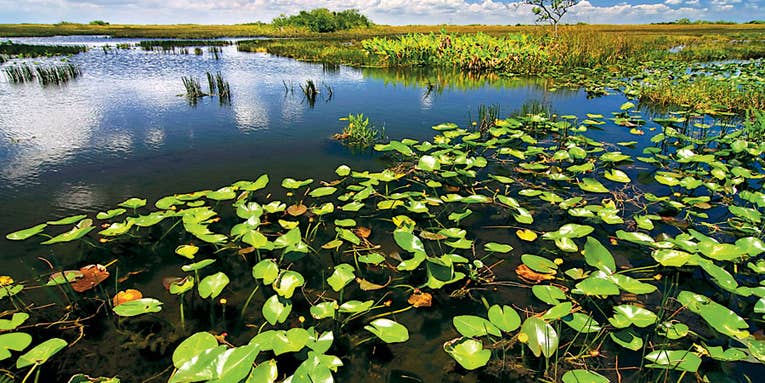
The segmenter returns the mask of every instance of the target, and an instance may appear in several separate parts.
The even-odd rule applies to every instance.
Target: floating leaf
[[[112,309],[118,315],[124,317],[130,317],[150,313],[160,312],[162,308],[162,302],[156,299],[150,298],[141,298],[143,299],[134,300],[120,304]]]
[[[444,351],[458,362],[461,366],[467,370],[473,370],[485,366],[488,362],[491,356],[491,351],[484,349],[482,343],[473,339],[467,338],[459,338],[444,344]]]
[[[0,334],[0,361],[10,358],[12,355],[10,351],[22,351],[28,347],[32,342],[32,338],[30,334],[19,332]]]
[[[526,335],[527,342],[526,343],[529,348],[536,357],[543,355],[548,358],[555,354],[558,348],[559,338],[554,328],[543,320],[537,317],[529,317],[524,322],[521,328],[520,332]]]
[[[51,357],[68,345],[68,344],[65,340],[58,338],[52,338],[36,346],[24,354],[18,357],[16,361],[16,368],[19,369],[34,365],[41,365],[47,362],[50,357]]]
[[[355,279],[354,268],[352,265],[345,263],[335,266],[333,274],[327,279],[327,283],[331,286],[334,291],[338,292],[343,289],[346,285]]]
[[[42,233],[47,226],[47,224],[43,223],[27,229],[17,231],[6,235],[6,239],[15,241],[24,240],[36,235]]]
[[[488,320],[474,315],[461,315],[453,317],[452,320],[453,324],[460,334],[466,337],[478,337],[488,335],[501,336],[500,330]]]
[[[229,284],[230,280],[226,274],[222,272],[219,272],[212,275],[210,275],[204,278],[199,282],[198,289],[201,298],[206,299],[208,298],[213,299],[217,298],[225,287]]]
[[[696,372],[701,364],[701,358],[697,355],[688,351],[682,350],[658,350],[647,354],[644,358],[654,363],[646,364],[646,367],[653,368],[658,368],[691,372]]]
[[[571,370],[566,372],[562,377],[563,383],[610,383],[609,379],[597,373],[591,371],[579,369],[580,370]]]
[[[173,364],[175,368],[179,368],[184,364],[204,351],[218,346],[218,342],[214,336],[207,332],[198,332],[190,336],[180,343],[173,353],[172,358]]]
[[[262,313],[265,319],[272,325],[285,322],[292,309],[292,305],[290,301],[277,295],[274,295],[265,301],[262,307]]]
[[[117,205],[123,207],[130,209],[137,209],[146,205],[148,200],[144,199],[134,198],[136,197],[127,200]]]
[[[394,321],[384,318],[379,318],[374,320],[368,325],[363,328],[372,333],[386,343],[398,343],[407,341],[409,338],[409,333],[406,327]]]

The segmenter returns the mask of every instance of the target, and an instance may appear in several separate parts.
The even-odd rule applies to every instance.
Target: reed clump
[[[213,74],[209,72],[205,72],[209,92],[205,93],[202,89],[200,81],[190,76],[183,76],[182,79],[183,84],[186,91],[185,95],[191,102],[195,103],[197,99],[207,96],[218,96],[222,104],[230,101],[231,95],[229,82],[225,80],[220,72]]]
[[[36,80],[43,86],[52,85],[59,85],[64,84],[80,76],[82,72],[79,66],[70,63],[51,65],[31,65],[27,63],[6,67],[5,66],[4,71],[9,81],[13,83],[24,83]]]
[[[200,47],[204,46],[213,47],[220,47],[234,44],[230,41],[226,40],[147,40],[138,42],[138,46],[147,51],[173,51],[177,48]]]

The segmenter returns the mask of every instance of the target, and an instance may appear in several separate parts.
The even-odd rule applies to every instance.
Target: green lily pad
[[[32,342],[32,338],[29,334],[21,332],[10,333],[0,334],[0,361],[10,358],[12,355],[10,351],[22,351],[28,347]]]
[[[697,355],[688,351],[682,350],[658,350],[647,354],[644,358],[654,363],[647,364],[646,367],[651,368],[657,368],[693,372],[697,371],[701,364],[701,358]]]
[[[461,338],[444,344],[444,351],[457,361],[460,365],[467,370],[473,370],[485,366],[488,362],[491,356],[491,351],[483,348],[482,343],[473,339],[467,338]]]
[[[17,231],[6,235],[6,239],[15,241],[24,240],[36,235],[42,233],[47,226],[47,224],[43,223],[27,229]]]
[[[113,308],[114,313],[122,317],[131,317],[151,313],[161,312],[163,302],[156,299],[150,298],[143,298],[141,299],[125,302]]]
[[[197,288],[201,298],[206,299],[208,298],[213,299],[217,298],[225,287],[229,284],[230,280],[226,274],[222,272],[220,272],[207,276],[200,281]]]
[[[19,369],[34,365],[41,365],[45,363],[54,355],[69,344],[64,340],[59,338],[52,338],[34,347],[24,354],[18,357],[16,361],[16,368]]]
[[[398,343],[407,341],[409,338],[409,333],[407,328],[399,323],[385,318],[379,318],[374,320],[368,325],[363,328],[372,333],[386,343]]]

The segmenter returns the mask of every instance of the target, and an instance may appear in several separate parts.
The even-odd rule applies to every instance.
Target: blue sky
[[[0,0],[0,23],[41,22],[49,23],[62,21],[85,22],[98,19],[116,23],[179,23],[228,24],[258,21],[268,21],[282,13],[294,13],[302,9],[325,7],[335,10],[354,8],[371,17],[373,21],[383,24],[437,24],[441,23],[462,24],[482,23],[487,24],[509,24],[534,22],[528,7],[504,0],[279,0]],[[565,16],[564,22],[610,23],[619,24],[670,21],[685,17],[691,19],[746,21],[754,19],[765,19],[765,0],[643,0],[637,1],[583,0]]]

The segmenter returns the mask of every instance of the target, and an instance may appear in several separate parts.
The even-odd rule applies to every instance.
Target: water
[[[477,118],[479,105],[499,105],[502,117],[527,105],[542,104],[559,115],[593,113],[609,114],[626,100],[620,95],[587,100],[584,91],[548,91],[542,81],[523,79],[479,79],[424,73],[332,68],[261,54],[236,52],[235,47],[225,47],[218,61],[206,51],[202,56],[114,49],[106,53],[100,48],[66,59],[82,67],[83,76],[63,86],[41,87],[36,83],[17,85],[0,80],[0,212],[0,230],[3,234],[47,220],[82,212],[91,213],[108,209],[129,197],[143,197],[151,201],[168,194],[214,188],[267,173],[276,185],[283,177],[329,179],[335,167],[343,163],[357,169],[380,169],[386,165],[378,155],[368,151],[352,151],[329,138],[345,125],[338,119],[351,113],[363,113],[391,139],[411,138],[422,140],[433,136],[431,126],[445,121],[465,125]],[[420,344],[438,350],[445,332],[453,331],[442,313],[428,312],[420,316],[410,315],[410,323],[422,328],[406,346],[393,346],[394,364],[433,381],[442,375],[441,367],[450,359],[439,350],[432,360],[419,362],[398,351]],[[77,256],[56,254],[33,243],[12,243],[0,238],[0,265],[20,280],[48,272],[48,266],[36,257],[44,257],[68,266],[77,264]],[[220,72],[231,85],[231,104],[221,105],[217,98],[206,97],[193,106],[180,94],[184,92],[180,77],[190,75],[203,80],[204,72]],[[123,272],[140,271],[133,283],[146,291],[159,290],[158,280],[178,268],[176,262],[153,260],[144,267],[124,266]],[[24,39],[18,42],[82,44],[96,47],[135,42],[139,40],[80,36]],[[609,138],[610,142],[636,140],[644,144],[647,138],[631,136],[626,129],[605,129],[592,131],[593,139]],[[319,84],[322,92],[314,106],[309,104],[297,87],[310,78]],[[384,372],[377,380],[375,372],[356,368],[342,372],[351,382],[366,377],[374,381],[384,381]],[[125,357],[101,361],[104,373],[129,369]],[[88,330],[92,342],[101,341],[109,347],[121,347],[96,327]],[[167,364],[145,365],[146,371],[160,372]],[[168,303],[168,316],[178,310]],[[333,88],[331,100],[325,85]],[[82,250],[71,246],[74,255]],[[98,355],[91,349],[86,355]]]

